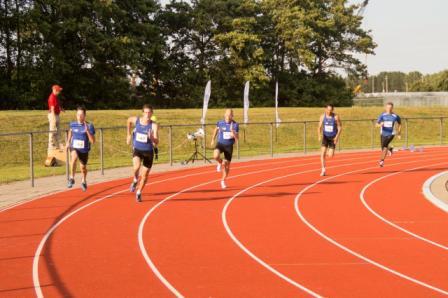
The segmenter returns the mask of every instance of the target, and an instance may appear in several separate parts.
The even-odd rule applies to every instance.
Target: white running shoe
[[[326,176],[326,170],[327,169],[323,168],[322,169],[320,176],[323,176],[321,177]]]
[[[220,163],[218,163],[216,170],[217,172],[221,172],[221,170],[222,164]]]
[[[222,189],[226,189],[227,187],[224,180],[222,180],[221,183],[221,187]]]

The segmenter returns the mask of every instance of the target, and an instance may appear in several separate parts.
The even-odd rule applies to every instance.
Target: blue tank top
[[[77,121],[75,122],[71,122],[70,124],[70,128],[72,133],[72,137],[70,145],[71,148],[76,150],[82,153],[86,153],[90,151],[90,142],[88,138],[85,126],[83,123],[78,123]],[[87,127],[92,135],[95,135],[95,130],[93,124],[89,123],[87,123]]]
[[[152,129],[152,124],[151,120],[147,125],[142,125],[138,117],[136,120],[135,128],[133,134],[133,145],[134,149],[145,152],[154,150],[153,149],[153,145],[150,136]]]
[[[323,126],[323,132],[324,136],[329,137],[331,138],[336,136],[338,132],[337,124],[335,119],[335,115],[328,117],[324,113]]]

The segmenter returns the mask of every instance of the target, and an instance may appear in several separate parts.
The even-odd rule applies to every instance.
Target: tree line
[[[339,105],[350,105],[352,96],[349,86],[339,74],[343,72],[355,76],[367,76],[366,67],[357,57],[357,53],[373,54],[375,44],[369,32],[361,28],[362,17],[358,12],[361,6],[348,0],[213,0],[171,1],[164,5],[154,0],[0,0],[0,109],[44,109],[51,85],[60,84],[64,88],[62,101],[67,108],[83,103],[89,108],[129,108],[149,101],[157,107],[199,107],[202,103],[203,91],[207,81],[212,80],[211,106],[241,106],[244,81],[251,81],[251,105],[272,107],[274,99],[274,87],[277,80],[280,86],[279,101],[281,106],[314,106],[329,102]]]
[[[448,70],[444,70],[433,74],[429,74],[425,75],[418,71],[414,71],[407,73],[397,71],[381,72],[378,75],[370,76],[367,79],[361,80],[357,77],[349,77],[346,83],[354,89],[357,85],[361,85],[363,93],[396,92],[433,92],[448,91]]]

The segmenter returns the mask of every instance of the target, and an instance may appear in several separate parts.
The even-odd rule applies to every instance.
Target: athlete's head
[[[59,95],[62,90],[62,87],[58,85],[53,85],[52,88],[52,93],[56,95]]]
[[[82,106],[78,106],[76,110],[76,117],[78,122],[83,123],[85,121],[86,115],[86,108]]]
[[[234,113],[233,115],[233,110],[231,109],[226,109],[225,114],[224,113],[225,120],[226,122],[230,122],[233,121]]]
[[[393,112],[394,104],[392,102],[388,102],[385,106],[385,110],[387,113],[391,113]]]
[[[326,111],[327,115],[331,115],[333,113],[334,109],[334,105],[332,104],[327,104],[325,108],[325,113]]]
[[[153,108],[152,106],[148,104],[144,104],[142,108],[143,119],[144,117],[147,120],[151,119],[151,118],[153,114]]]

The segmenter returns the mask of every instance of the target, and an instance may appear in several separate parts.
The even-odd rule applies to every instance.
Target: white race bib
[[[384,121],[383,126],[386,128],[392,128],[393,126],[393,121]]]
[[[137,131],[136,136],[136,141],[140,142],[141,143],[147,143],[148,141],[148,135],[146,134],[138,133]]]
[[[324,128],[325,132],[331,132],[329,133],[333,132],[334,128],[334,126],[332,125],[325,125]]]
[[[226,140],[233,139],[233,135],[232,137],[231,132],[223,132],[223,138]]]
[[[84,140],[82,140],[74,139],[73,142],[73,148],[76,149],[84,149],[85,144]]]

